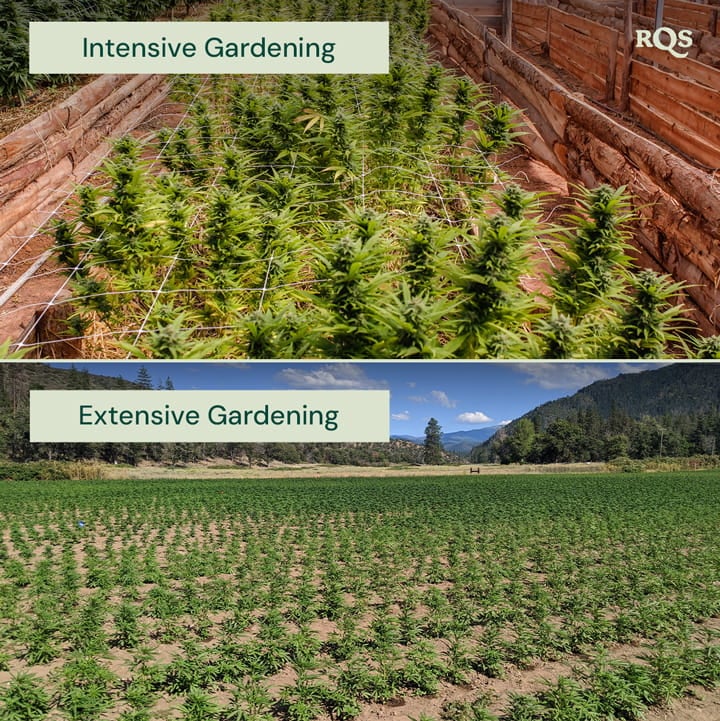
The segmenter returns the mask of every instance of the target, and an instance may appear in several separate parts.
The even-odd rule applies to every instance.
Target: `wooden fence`
[[[630,65],[630,111],[645,128],[681,152],[700,163],[714,169],[720,168],[720,70],[690,58],[678,59],[666,52],[650,48],[637,48],[633,53]],[[604,24],[550,7],[514,0],[513,7],[515,37],[520,45],[547,53],[554,64],[577,78],[592,98],[608,101],[620,99],[620,79],[624,71],[622,49],[625,42],[622,33]]]
[[[473,17],[441,0],[433,0],[430,31],[447,58],[474,79],[493,84],[526,114],[523,140],[543,159],[569,179],[592,188],[600,183],[628,187],[638,219],[634,228],[634,238],[644,263],[669,273],[688,284],[687,293],[701,310],[694,316],[706,333],[720,330],[720,257],[716,250],[720,245],[720,185],[713,173],[705,171],[635,132],[546,74],[535,64],[516,53]],[[707,94],[705,103],[714,97]],[[639,74],[634,81],[640,85]]]
[[[93,156],[108,139],[125,133],[143,119],[166,95],[168,87],[164,77],[159,75],[103,75],[82,88],[63,103],[47,111],[26,125],[0,139],[0,253],[5,256],[14,238],[42,225],[44,212],[48,213],[97,161]]]
[[[673,25],[683,28],[695,29],[707,32],[714,36],[720,36],[720,7],[713,5],[702,4],[685,0],[665,0],[663,7],[663,23]],[[635,0],[635,11],[645,16],[654,18],[656,10],[656,0]]]
[[[489,27],[500,33],[502,30],[502,25],[503,15],[502,10],[503,0],[456,0],[455,5],[472,15],[480,22],[484,25]]]

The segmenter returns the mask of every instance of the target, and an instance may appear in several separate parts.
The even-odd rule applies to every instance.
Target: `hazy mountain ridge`
[[[442,434],[442,444],[445,451],[459,455],[469,455],[473,448],[492,437],[503,426],[494,426],[490,427],[458,431]],[[419,445],[423,445],[425,440],[424,436],[401,435],[394,435],[390,438],[404,440]]]

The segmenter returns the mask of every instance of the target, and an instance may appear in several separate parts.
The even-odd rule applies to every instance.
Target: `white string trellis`
[[[370,197],[381,197],[386,193],[417,200],[424,205],[429,201],[439,201],[446,224],[453,225],[463,221],[453,219],[446,204],[456,199],[444,195],[432,162],[421,147],[417,155],[404,149],[397,149],[398,156],[410,161],[405,165],[385,164],[371,165],[367,160],[380,152],[368,149],[365,143],[360,142],[360,160],[362,169],[359,175],[361,194],[332,198],[333,203],[360,204],[364,210]],[[272,264],[284,258],[273,251],[268,258],[230,263],[231,267],[238,267],[246,263],[267,263],[263,287],[214,287],[167,289],[167,283],[179,261],[197,260],[195,256],[184,255],[182,251],[190,236],[188,234],[174,256],[156,256],[157,261],[168,261],[162,280],[157,288],[139,288],[106,292],[98,295],[118,296],[123,295],[138,296],[149,295],[151,300],[138,327],[101,335],[131,335],[135,347],[148,332],[148,324],[161,297],[177,294],[189,294],[200,295],[216,293],[259,293],[258,308],[262,309],[268,292],[287,288],[312,285],[316,281],[309,279],[294,283],[280,284],[270,288],[269,280]],[[410,182],[415,182],[420,187],[431,185],[436,189],[434,195],[403,188],[377,188],[367,191],[366,180],[375,173],[395,171],[404,174]],[[43,305],[45,309],[39,315],[18,346],[36,345],[27,342],[47,310],[51,307],[98,297],[93,295],[77,296],[73,298],[58,299],[76,274],[79,267],[71,270],[64,282],[48,304],[30,304],[12,309],[12,314]],[[204,169],[212,178],[211,182],[193,186],[189,192],[199,195],[217,188],[223,166],[219,164]],[[258,163],[248,165],[244,169],[286,169],[292,178],[296,168],[296,160],[283,166]],[[309,200],[304,202],[293,203],[293,208],[309,208],[323,201]],[[215,136],[217,143],[227,142],[231,146],[236,139],[235,135]],[[202,215],[203,208],[199,206],[188,226],[195,227]],[[300,230],[306,226],[313,226],[316,221],[298,219],[294,226]],[[462,181],[458,186],[488,186],[486,182]],[[323,224],[329,226],[346,223],[341,219],[323,219]],[[95,263],[87,263],[86,268],[96,265],[111,267],[112,259]],[[152,168],[161,160],[162,148],[147,167]],[[336,182],[314,183],[318,187],[336,187]],[[206,78],[202,86],[196,90],[193,101],[200,96],[207,82]],[[199,151],[193,154],[199,158],[216,156],[216,151],[210,151],[206,157]],[[37,278],[68,270],[39,272]],[[177,130],[175,127],[165,142],[165,148],[171,142]],[[203,329],[225,330],[227,326],[203,326]],[[355,105],[361,110],[360,99],[355,86]],[[402,215],[404,211],[395,209],[387,213]],[[83,255],[84,262],[90,253],[89,248]],[[199,325],[186,330],[202,330]],[[48,340],[40,345],[62,341]],[[419,166],[426,167],[428,172],[420,171]],[[190,112],[189,108],[182,117],[187,118]],[[14,265],[11,258],[6,265]],[[248,153],[256,152],[251,148]]]
[[[22,338],[13,346],[19,350],[28,347],[34,347],[38,344],[27,342],[34,334],[50,308],[57,304],[57,299],[60,297],[74,277],[78,269],[78,267],[71,269],[61,286],[56,291],[50,301],[46,304],[42,312],[37,313],[33,321],[26,330]],[[26,242],[30,242],[30,239],[43,232],[53,218],[57,216],[62,208],[64,203],[72,196],[74,191],[70,191],[65,197],[62,204],[58,205],[51,216],[46,220],[42,227],[35,231]],[[112,151],[111,147],[108,147],[100,159],[101,161]],[[81,263],[87,258],[91,251],[88,248],[81,258]],[[187,116],[190,107],[189,105],[179,122],[182,123]],[[83,183],[95,171],[91,170],[84,176]],[[159,154],[153,161],[150,167],[159,160]],[[171,136],[176,132],[176,128],[172,128]],[[198,89],[195,98],[199,93],[202,87]],[[126,134],[132,132],[131,128]]]

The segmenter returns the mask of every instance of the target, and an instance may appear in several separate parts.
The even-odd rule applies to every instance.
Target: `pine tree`
[[[144,365],[139,368],[136,379],[136,384],[143,388],[148,390],[153,388],[152,378],[146,367]]]
[[[431,417],[425,430],[425,439],[424,444],[423,463],[428,464],[437,465],[442,463],[443,459],[441,436],[441,427],[435,418]]]

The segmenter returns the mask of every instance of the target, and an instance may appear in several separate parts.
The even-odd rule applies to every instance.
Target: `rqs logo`
[[[640,29],[636,30],[636,47],[651,47],[668,52],[676,58],[687,58],[688,52],[680,52],[677,48],[687,48],[691,47],[693,42],[692,31],[687,29],[683,29],[676,32],[673,28],[662,26],[653,31],[646,29]]]

